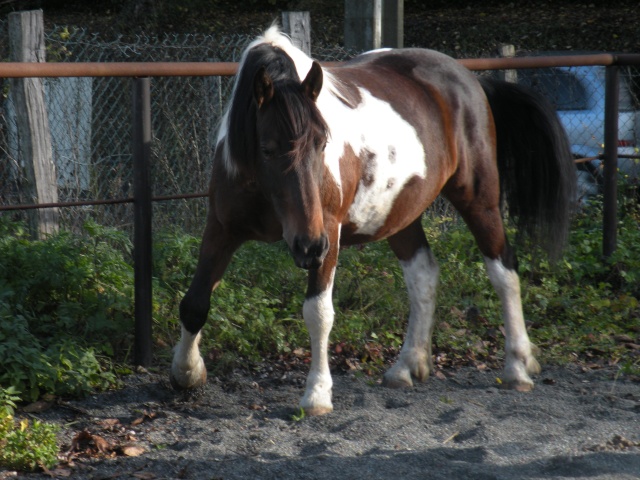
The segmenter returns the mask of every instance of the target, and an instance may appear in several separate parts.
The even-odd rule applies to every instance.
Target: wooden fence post
[[[404,43],[404,0],[383,0],[382,23],[382,42],[381,46],[393,48],[403,48]]]
[[[310,14],[307,10],[306,12],[282,12],[282,31],[291,38],[293,45],[297,47],[309,56],[311,56],[311,39],[310,35],[311,31],[310,20]]]
[[[515,49],[514,45],[508,44],[502,44],[498,46],[498,56],[506,58],[511,58],[515,57]],[[500,70],[498,73],[499,78],[505,81],[513,83],[517,83],[517,70],[511,69],[507,69],[505,70]]]
[[[361,51],[380,48],[382,44],[382,6],[383,0],[345,0],[344,44],[346,48]]]
[[[53,160],[51,137],[44,97],[44,87],[42,78],[11,79],[10,93],[16,112],[18,143],[22,166],[27,180],[24,190],[34,203],[57,203],[58,199],[56,170]],[[15,62],[44,62],[45,58],[43,14],[41,10],[22,12],[9,13],[9,33],[10,59]],[[57,232],[59,212],[57,208],[36,209],[30,216],[30,227],[32,235],[36,238],[40,238],[44,235]]]
[[[404,26],[404,0],[345,0],[345,15],[344,38],[345,47],[358,51],[364,51],[383,47],[398,48],[403,48]]]

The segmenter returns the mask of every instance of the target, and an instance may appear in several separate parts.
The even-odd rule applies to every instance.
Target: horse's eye
[[[324,151],[326,147],[326,143],[325,141],[317,140],[315,142],[315,147],[321,149],[321,151]]]
[[[262,155],[266,158],[272,158],[274,155],[275,151],[271,148],[266,147],[262,147],[261,150]]]

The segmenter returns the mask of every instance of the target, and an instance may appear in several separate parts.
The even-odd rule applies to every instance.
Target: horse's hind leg
[[[189,389],[201,386],[206,383],[207,374],[205,366],[199,350],[200,332],[206,321],[210,306],[210,299],[212,291],[216,288],[239,242],[231,241],[221,234],[217,221],[210,216],[202,240],[197,268],[189,288],[180,305],[180,317],[182,324],[182,333],[180,341],[175,347],[170,376],[172,386],[177,389]]]
[[[481,187],[476,191],[486,194],[478,194],[472,202],[463,204],[454,197],[450,199],[457,208],[473,234],[483,255],[489,278],[501,301],[505,331],[505,371],[504,378],[506,386],[521,391],[530,391],[534,385],[529,375],[540,373],[540,367],[532,353],[532,347],[526,329],[522,308],[519,278],[517,272],[517,260],[514,252],[507,242],[497,198],[497,193],[490,186],[485,189]]]
[[[532,352],[532,346],[527,333],[522,309],[519,278],[515,266],[515,256],[507,243],[503,255],[496,258],[485,256],[484,258],[490,280],[501,301],[505,328],[505,380],[508,387],[521,391],[530,391],[534,385],[529,375],[540,373],[540,367]]]
[[[393,388],[411,386],[414,380],[425,381],[433,368],[432,353],[432,335],[434,323],[435,300],[439,274],[439,268],[427,241],[419,219],[404,230],[389,238],[389,244],[399,260],[402,267],[410,301],[410,313],[406,337],[398,358],[394,366],[384,374],[384,385]]]

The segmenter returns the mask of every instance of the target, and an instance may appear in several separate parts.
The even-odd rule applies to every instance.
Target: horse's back
[[[358,90],[365,89],[374,96],[387,102],[418,130],[426,128],[443,128],[448,131],[443,133],[442,138],[454,138],[472,142],[483,136],[486,138],[486,131],[492,129],[492,121],[486,96],[475,75],[451,57],[439,52],[427,49],[411,48],[407,49],[384,49],[365,53],[329,71],[337,80],[338,90],[345,92],[347,97],[353,98],[358,96]]]
[[[404,49],[383,49],[366,52],[334,68],[339,76],[341,71],[359,71],[365,74],[384,74],[388,82],[404,77],[420,83],[427,83],[444,89],[456,86],[465,86],[479,92],[476,78],[472,73],[453,58],[440,52],[428,49],[414,48]]]

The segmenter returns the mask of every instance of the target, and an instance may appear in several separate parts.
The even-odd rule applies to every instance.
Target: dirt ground
[[[61,425],[69,460],[49,474],[32,474],[19,478],[130,479],[392,479],[545,479],[549,478],[640,479],[640,383],[610,369],[586,371],[575,366],[545,368],[532,393],[519,393],[499,388],[500,371],[479,371],[468,367],[448,373],[406,390],[392,390],[382,387],[371,377],[350,374],[334,375],[334,412],[328,416],[299,419],[295,406],[303,392],[304,374],[300,372],[256,376],[234,375],[222,381],[212,377],[205,388],[190,396],[171,390],[167,377],[144,372],[126,377],[126,388],[55,406],[36,417]]]

